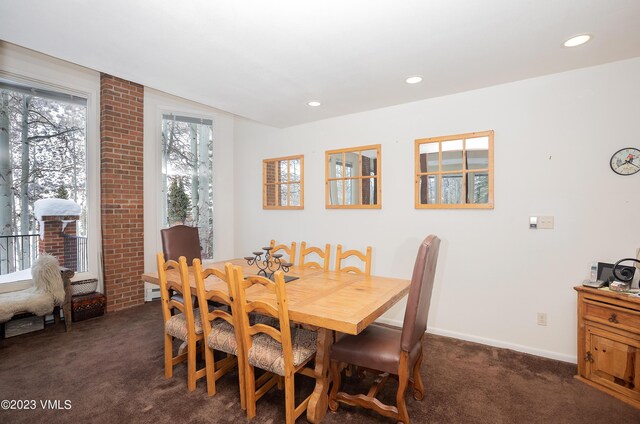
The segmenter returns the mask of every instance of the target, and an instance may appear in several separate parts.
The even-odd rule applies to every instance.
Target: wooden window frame
[[[282,157],[263,159],[263,209],[270,210],[300,210],[304,209],[304,155],[294,155]],[[267,163],[273,162],[278,163],[282,161],[287,161],[296,160],[296,159],[300,161],[300,181],[294,181],[267,183]],[[300,184],[300,205],[294,206],[288,205],[284,206],[278,205],[267,205],[267,187],[270,185],[276,186],[276,189],[279,194],[278,185],[287,184],[287,202],[289,202],[290,184]],[[290,176],[290,166],[287,166],[287,172]],[[279,172],[275,174],[278,176]]]
[[[325,205],[327,209],[381,209],[382,205],[381,189],[382,185],[382,178],[381,143],[374,145],[370,145],[339,149],[325,151]],[[376,176],[369,176],[345,177],[345,176],[333,178],[330,177],[330,156],[335,154],[342,153],[343,155],[342,163],[345,164],[345,153],[361,152],[369,150],[376,150]],[[367,179],[377,179],[376,192],[377,204],[365,205],[362,204],[362,189],[359,190],[359,204],[353,205],[332,205],[330,202],[330,185],[331,181],[337,181],[356,180],[360,180],[360,187],[362,187],[362,180]],[[358,173],[361,174],[362,164],[362,157],[360,153],[358,156]],[[345,199],[345,185],[343,182],[342,187],[342,199]]]
[[[415,209],[494,209],[494,130],[489,131],[477,132],[445,136],[420,139],[415,139],[415,171],[414,175],[415,193]],[[422,204],[420,201],[420,177],[431,175],[462,174],[463,182],[466,181],[466,177],[469,172],[473,173],[482,172],[488,172],[488,202],[480,204],[467,203],[453,204],[433,203],[435,204]],[[466,139],[488,137],[488,168],[466,170]],[[463,140],[462,159],[462,168],[459,170],[447,171],[442,171],[442,142],[451,140]],[[422,172],[420,166],[420,146],[429,143],[439,143],[438,164],[438,171]],[[438,192],[441,202],[442,190],[442,178],[438,178]],[[463,184],[463,189],[462,198],[466,203],[466,184]]]

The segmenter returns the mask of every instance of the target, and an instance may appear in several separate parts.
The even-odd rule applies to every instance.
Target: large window
[[[415,140],[415,208],[481,208],[488,209],[493,208],[493,131],[480,132]]]
[[[88,271],[87,255],[87,100],[80,97],[16,83],[8,80],[0,79],[0,274],[5,274],[29,268],[37,255],[38,227],[34,214],[34,201],[46,198],[61,198],[73,200],[81,207],[81,215],[76,227],[76,235],[66,237],[72,238],[69,247],[65,238],[65,258],[59,262],[67,264],[73,262],[77,272]],[[67,255],[75,256],[70,260]]]
[[[165,114],[162,120],[162,130],[163,158],[162,169],[164,205],[163,212],[163,225],[167,227],[178,224],[184,224],[198,227],[200,237],[203,259],[213,258],[213,239],[214,235],[213,222],[213,125],[212,119],[205,119]]]

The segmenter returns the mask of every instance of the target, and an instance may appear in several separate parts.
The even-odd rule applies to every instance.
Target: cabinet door
[[[640,341],[604,331],[593,327],[587,326],[586,330],[587,334],[586,340],[587,360],[586,378],[610,388],[634,399],[640,400]]]

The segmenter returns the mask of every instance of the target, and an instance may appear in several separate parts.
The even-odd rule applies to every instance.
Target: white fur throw
[[[60,306],[64,303],[65,295],[64,284],[62,278],[58,261],[56,257],[46,253],[41,253],[32,266],[32,275],[36,290],[42,292],[51,294],[55,305]]]
[[[42,253],[34,263],[32,267],[32,276],[34,280],[34,287],[19,291],[0,294],[0,323],[10,320],[16,313],[25,312],[29,312],[39,316],[48,314],[53,311],[54,306],[63,304],[65,297],[64,286],[57,259],[49,254]]]

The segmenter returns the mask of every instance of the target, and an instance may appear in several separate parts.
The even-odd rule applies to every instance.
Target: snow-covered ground
[[[0,275],[0,293],[4,293],[9,292],[25,289],[33,285],[32,277],[30,268],[24,270],[2,275]]]

